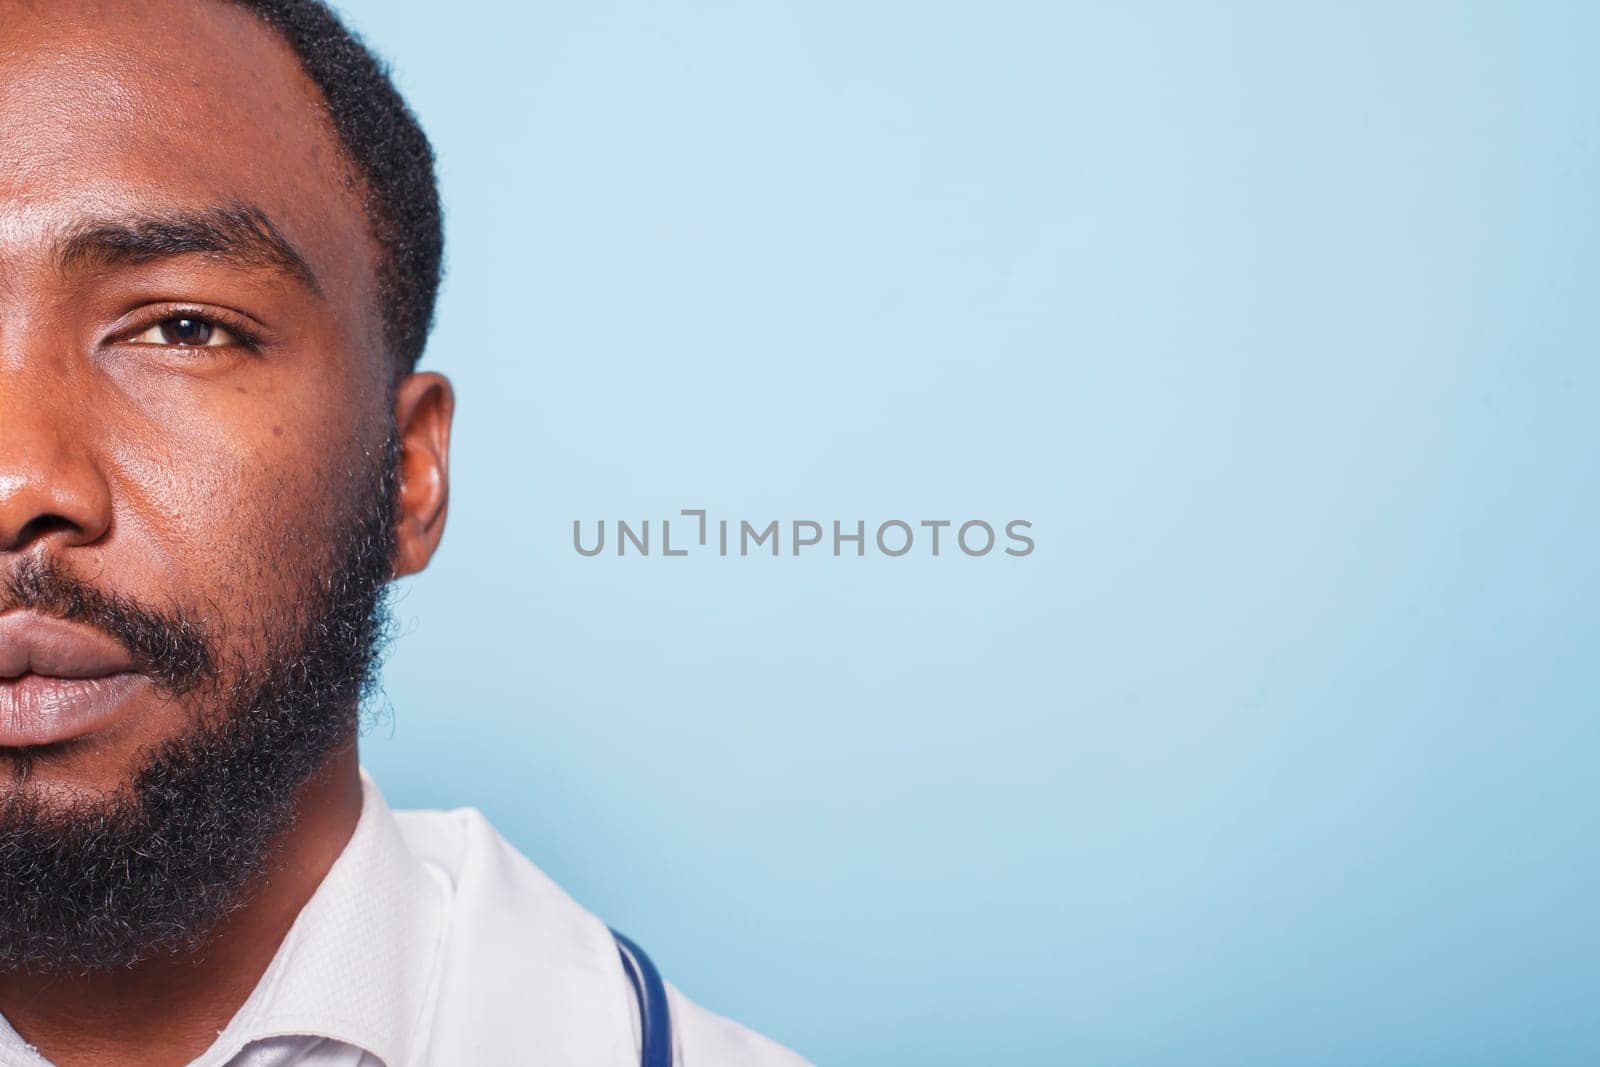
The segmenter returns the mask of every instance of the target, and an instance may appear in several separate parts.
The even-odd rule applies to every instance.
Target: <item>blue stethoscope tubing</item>
[[[640,1067],[671,1067],[673,1056],[673,1040],[670,1015],[665,985],[656,967],[641,948],[622,934],[612,930],[623,966],[638,1004],[641,1035]]]

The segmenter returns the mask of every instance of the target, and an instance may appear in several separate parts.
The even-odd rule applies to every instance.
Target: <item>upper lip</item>
[[[76,679],[98,678],[130,671],[134,668],[133,657],[122,644],[104,632],[76,623],[26,610],[0,614],[0,679],[9,679],[28,674]]]

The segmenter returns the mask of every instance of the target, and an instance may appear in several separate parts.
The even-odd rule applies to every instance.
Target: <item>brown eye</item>
[[[163,339],[167,344],[202,346],[207,345],[213,336],[213,325],[203,320],[191,318],[176,318],[163,321],[157,326]]]
[[[175,316],[164,320],[145,330],[130,340],[134,343],[141,344],[163,345],[171,347],[223,347],[239,343],[240,339],[227,329],[206,319],[195,316]]]

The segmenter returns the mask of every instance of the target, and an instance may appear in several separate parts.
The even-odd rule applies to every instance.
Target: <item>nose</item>
[[[45,542],[58,549],[92,545],[110,529],[111,495],[105,473],[91,452],[92,404],[45,367],[12,364],[0,361],[0,554],[22,554]]]

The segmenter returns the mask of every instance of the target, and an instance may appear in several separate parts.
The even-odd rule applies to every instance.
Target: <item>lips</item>
[[[120,643],[101,631],[26,610],[0,614],[0,747],[47,744],[68,740],[89,733],[115,719],[125,699],[139,678],[131,654]]]
[[[60,678],[85,679],[104,677],[134,669],[131,654],[117,641],[100,631],[32,612],[22,611],[0,615],[0,679],[16,678],[29,673]]]

